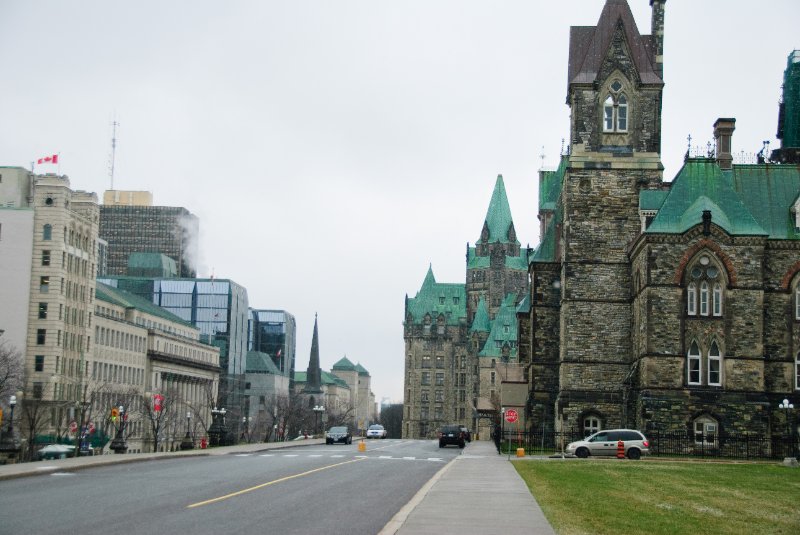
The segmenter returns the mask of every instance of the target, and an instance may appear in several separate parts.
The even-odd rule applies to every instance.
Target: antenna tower
[[[115,160],[116,138],[116,129],[119,124],[115,119],[112,123],[112,137],[111,146],[112,148],[110,162],[110,172],[109,170],[110,178],[110,189],[114,191],[114,174]]]

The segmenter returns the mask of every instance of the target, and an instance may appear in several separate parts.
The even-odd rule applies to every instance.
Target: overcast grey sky
[[[233,279],[247,288],[252,308],[283,308],[297,316],[297,370],[307,367],[315,311],[319,314],[321,364],[325,370],[344,355],[370,370],[375,398],[403,399],[403,296],[417,293],[430,263],[439,282],[464,282],[465,247],[478,239],[497,174],[503,175],[521,244],[538,245],[537,169],[554,166],[569,128],[569,112],[565,104],[569,26],[597,24],[604,0],[246,1],[1,0],[0,7],[0,165],[27,166],[38,157],[60,153],[60,167],[37,167],[37,172],[58,171],[69,176],[73,188],[101,193],[109,187],[111,121],[119,121],[114,188],[152,191],[156,205],[184,206],[201,219],[199,275]],[[698,145],[712,139],[712,123],[719,117],[737,118],[733,150],[756,153],[765,139],[775,148],[778,103],[787,55],[800,45],[800,1],[670,0],[666,4],[665,61],[662,144],[666,180],[672,180],[681,164],[689,133]],[[640,33],[650,34],[649,0],[629,0]]]

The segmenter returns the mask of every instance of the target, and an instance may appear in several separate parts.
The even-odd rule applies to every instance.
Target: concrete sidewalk
[[[492,441],[473,441],[466,446],[461,455],[449,463],[428,482],[406,506],[385,526],[379,535],[417,535],[451,533],[483,535],[502,533],[555,535],[554,531],[522,479],[506,456],[499,455]]]

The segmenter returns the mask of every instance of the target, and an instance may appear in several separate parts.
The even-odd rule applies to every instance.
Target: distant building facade
[[[183,207],[152,206],[152,195],[147,192],[125,192],[116,190],[106,192],[104,198],[107,202],[100,209],[100,237],[108,243],[107,272],[109,276],[127,276],[129,257],[132,253],[161,253],[173,259],[177,264],[179,276],[189,278],[196,277],[196,263],[198,256],[199,219]]]
[[[467,247],[466,269],[467,279],[464,283],[438,283],[430,267],[420,290],[413,298],[406,297],[404,330],[405,352],[405,396],[402,434],[404,438],[431,438],[442,425],[453,423],[463,425],[488,438],[490,428],[500,408],[500,382],[519,369],[515,309],[527,293],[527,274],[528,250],[519,246],[502,177],[498,175],[480,236],[474,247]]]
[[[268,354],[277,368],[289,377],[293,376],[295,368],[296,340],[296,321],[294,316],[285,310],[273,310],[249,309],[248,338],[248,349]]]

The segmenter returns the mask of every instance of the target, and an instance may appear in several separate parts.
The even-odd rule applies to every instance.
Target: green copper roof
[[[669,194],[669,190],[641,190],[639,198],[639,210],[657,210],[662,206],[664,201]]]
[[[322,385],[335,385],[339,387],[349,389],[349,387],[345,381],[334,374],[325,371],[321,371],[321,379]],[[294,384],[302,384],[307,382],[307,372],[296,371],[294,374]]]
[[[508,235],[509,229],[513,224],[510,208],[504,186],[502,175],[498,175],[493,193],[484,223],[488,226],[489,232],[488,242],[493,243],[499,242],[504,243],[509,243],[509,239]],[[482,244],[482,239],[477,241]]]
[[[732,171],[724,173],[748,210],[772,239],[800,239],[800,234],[796,228],[794,214],[790,211],[800,192],[800,168],[795,165],[776,165],[762,164],[760,165],[734,165]]]
[[[563,155],[560,160],[558,168],[552,171],[542,171],[539,186],[539,210],[555,210],[558,201],[564,176],[569,160],[569,156]]]
[[[177,264],[174,259],[160,253],[144,252],[132,252],[128,258],[128,275],[139,277],[178,277],[178,269]]]
[[[531,309],[530,290],[529,287],[525,296],[519,304],[516,309],[516,314],[526,314],[530,313]]]
[[[539,246],[535,250],[531,258],[531,262],[555,262],[557,232],[556,234],[556,225],[559,221],[560,210],[555,217],[550,221],[544,235],[541,239]]]
[[[342,379],[336,375],[330,372],[322,371],[322,384],[329,385],[334,384],[339,387],[349,389],[349,385]]]
[[[516,294],[510,292],[503,301],[492,323],[492,329],[483,349],[479,352],[479,357],[490,357],[499,358],[503,356],[503,346],[507,344],[510,346],[509,358],[515,359],[517,355],[517,331],[516,306],[515,307]]]
[[[694,226],[702,223],[703,210],[711,211],[712,222],[722,228],[731,235],[766,235],[767,233],[758,223],[726,179],[714,159],[688,159],[672,183],[669,193],[646,233],[682,233]]]
[[[132,308],[151,315],[192,328],[197,328],[193,325],[183,320],[179,317],[164,309],[155,305],[149,301],[131,293],[110,286],[98,281],[96,284],[95,294],[97,299],[118,305],[127,308]]]
[[[248,351],[246,357],[246,373],[253,373],[279,375],[283,375],[274,363],[269,355],[265,353],[256,351]]]
[[[369,376],[369,372],[359,363],[354,367],[360,376]]]
[[[470,331],[473,332],[490,332],[491,328],[491,325],[488,312],[486,306],[484,297],[482,296],[479,301],[475,316]]]
[[[421,288],[414,298],[406,298],[406,313],[410,314],[414,323],[423,323],[426,314],[430,314],[432,321],[434,322],[441,313],[445,316],[447,325],[458,325],[460,321],[466,318],[466,293],[464,284],[452,283],[437,283],[430,266]]]
[[[354,364],[345,356],[334,364],[332,367],[333,370],[351,371],[355,371],[356,368]]]

